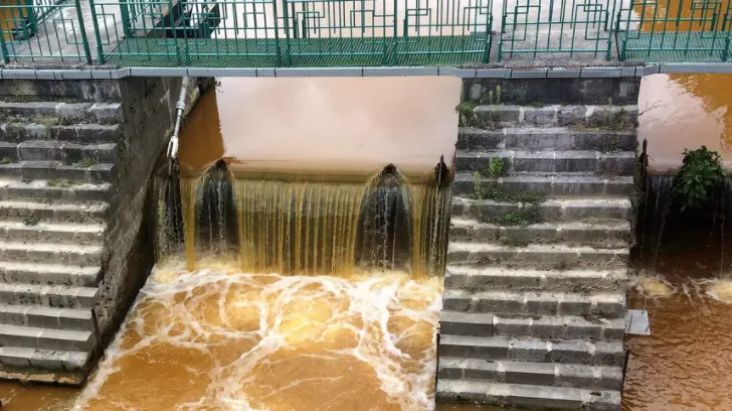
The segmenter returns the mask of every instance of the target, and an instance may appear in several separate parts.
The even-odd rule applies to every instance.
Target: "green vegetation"
[[[94,166],[98,164],[98,161],[94,158],[88,157],[84,157],[78,162],[74,164],[79,167],[88,168]]]
[[[479,172],[474,173],[474,198],[478,200],[490,200],[498,202],[513,203],[538,203],[542,202],[546,199],[542,194],[529,192],[515,193],[504,190],[497,182],[488,180]]]
[[[11,164],[12,162],[12,160],[8,157],[2,157],[4,158],[0,159],[0,164],[4,165]]]
[[[67,179],[53,179],[48,181],[48,183],[47,183],[49,187],[53,187],[66,188],[72,186],[71,182]]]
[[[507,213],[493,219],[490,221],[497,225],[512,226],[524,226],[540,222],[540,212],[538,203],[529,203],[523,207]]]
[[[683,166],[674,179],[673,187],[674,193],[680,201],[682,211],[704,207],[720,194],[726,181],[726,175],[723,168],[720,155],[716,152],[708,150],[705,146],[695,150],[684,150]]]
[[[475,113],[475,108],[477,107],[477,103],[470,101],[464,101],[455,108],[459,115],[459,125],[463,127],[470,127],[475,125],[477,121],[477,117]]]
[[[496,157],[491,159],[488,169],[485,173],[477,172],[474,175],[474,197],[479,200],[490,200],[505,203],[513,203],[519,206],[518,208],[500,216],[490,219],[490,223],[506,226],[527,225],[537,223],[541,220],[539,204],[545,200],[543,194],[527,192],[515,193],[507,191],[495,180],[505,174],[504,163],[502,159]]]
[[[501,177],[505,175],[505,165],[503,159],[499,157],[492,157],[489,162],[489,166],[487,172],[489,177],[497,178]]]
[[[610,130],[618,131],[635,128],[630,115],[625,108],[620,107],[620,110],[613,112],[608,110],[608,116],[606,128]]]
[[[32,215],[29,215],[25,217],[23,221],[26,226],[34,226],[38,224],[39,223],[39,219],[36,217]]]

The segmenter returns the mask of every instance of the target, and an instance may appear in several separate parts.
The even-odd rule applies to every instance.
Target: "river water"
[[[439,278],[414,280],[401,273],[369,275],[341,278],[330,276],[288,276],[239,273],[237,264],[229,264],[219,257],[200,264],[208,268],[193,272],[186,271],[183,261],[174,259],[159,264],[143,289],[117,340],[108,350],[104,361],[76,403],[83,409],[191,409],[350,410],[429,409],[434,391],[434,335],[440,304]]]
[[[357,272],[341,276],[257,274],[244,271],[240,263],[224,255],[200,255],[195,270],[185,269],[183,255],[172,256],[158,264],[97,371],[83,389],[0,383],[3,410],[62,409],[77,408],[94,410],[151,409],[430,409],[434,390],[435,334],[441,287],[438,277],[416,276],[401,271]],[[218,159],[235,162],[249,172],[267,172],[287,164],[302,169],[341,173],[350,167],[369,175],[392,163],[412,176],[428,176],[440,156],[452,159],[457,121],[453,109],[459,97],[459,81],[435,84],[433,79],[408,79],[388,80],[314,79],[301,82],[279,79],[269,85],[252,80],[223,81],[217,92],[205,95],[184,132],[181,154],[188,175],[198,176]],[[729,372],[732,367],[732,296],[726,282],[719,282],[732,268],[718,262],[719,247],[708,247],[708,240],[684,240],[706,247],[683,249],[684,238],[664,247],[652,266],[641,263],[643,274],[631,291],[630,306],[649,310],[653,336],[629,338],[630,358],[623,408],[627,410],[732,409]],[[640,137],[648,139],[651,164],[657,171],[678,167],[683,149],[704,144],[730,158],[732,119],[732,78],[721,76],[657,76],[645,78],[642,89]],[[443,410],[475,410],[488,408],[444,405]],[[258,107],[250,102],[263,97],[268,104]],[[392,93],[404,81],[405,89]],[[311,100],[321,104],[302,105]],[[319,124],[331,125],[317,130]]]

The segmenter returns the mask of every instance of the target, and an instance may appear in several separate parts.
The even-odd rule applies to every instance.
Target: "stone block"
[[[10,367],[20,368],[29,367],[31,359],[35,350],[31,348],[13,347],[0,347],[0,364]]]
[[[592,304],[588,295],[588,299],[561,299],[559,300],[557,313],[560,315],[581,316],[589,314],[591,311]]]
[[[544,385],[551,386],[555,384],[554,368],[554,364],[527,363],[514,362],[505,364],[505,382],[513,384],[534,385]]]
[[[526,308],[523,301],[519,300],[513,300],[509,294],[503,295],[498,295],[483,297],[475,300],[473,306],[476,311],[494,313],[521,313],[525,312]]]
[[[546,342],[537,340],[524,340],[519,339],[511,341],[508,358],[519,361],[542,362],[546,361],[548,348]]]
[[[572,340],[570,341],[564,341],[553,343],[550,351],[548,355],[548,360],[557,363],[575,363],[590,364],[593,360],[593,348],[590,342]]]
[[[518,124],[521,117],[522,108],[518,106],[491,105],[487,106],[479,106],[474,110],[479,123],[488,127],[506,123]]]
[[[530,323],[527,319],[519,318],[515,318],[497,317],[495,323],[496,334],[507,336],[531,336],[531,328]]]
[[[67,357],[67,353],[63,351],[44,350],[42,351],[36,350],[30,358],[31,365],[34,367],[46,370],[56,371],[60,371],[64,370],[64,361]]]
[[[547,107],[539,107],[541,108],[527,107],[523,107],[523,124],[530,124],[544,127],[549,125],[556,124],[557,120],[556,116],[557,114],[557,109],[552,106]]]
[[[526,303],[526,312],[537,315],[557,315],[558,303],[554,295],[544,294],[546,295],[539,295],[533,296],[528,299]]]

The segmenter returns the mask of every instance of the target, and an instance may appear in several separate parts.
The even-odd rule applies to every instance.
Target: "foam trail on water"
[[[414,277],[402,272],[393,272],[345,277],[240,273],[238,260],[198,259],[199,271],[187,271],[184,256],[159,263],[139,296],[121,330],[77,403],[77,409],[177,409],[184,410],[217,409],[246,410],[369,410],[429,410],[433,408],[436,346],[435,337],[441,301],[441,280],[437,277]]]

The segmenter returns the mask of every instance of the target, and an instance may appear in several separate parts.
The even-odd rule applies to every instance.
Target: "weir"
[[[391,165],[378,175],[305,175],[238,172],[234,163],[229,171],[226,163],[219,163],[199,177],[181,177],[180,185],[181,205],[167,203],[171,196],[168,192],[171,183],[160,183],[165,188],[160,199],[160,213],[166,225],[158,238],[178,239],[183,241],[188,270],[196,270],[196,255],[207,250],[222,254],[237,254],[243,272],[275,272],[285,274],[314,274],[349,275],[357,271],[402,269],[419,276],[441,275],[444,271],[449,196],[449,186],[439,186],[437,176],[420,177],[425,181],[410,182]],[[181,224],[175,220],[176,215],[182,217],[183,236],[175,235]],[[171,244],[162,244],[163,249],[175,249]]]
[[[164,154],[165,138],[174,132],[178,82],[150,79],[137,86],[138,94],[123,92],[126,82],[110,82],[111,92],[88,83],[18,82],[12,92],[28,87],[35,99],[71,94],[82,100],[118,98],[120,125],[87,125],[90,114],[69,117],[67,103],[47,104],[61,120],[45,125],[59,142],[38,144],[34,125],[23,125],[17,166],[20,171],[43,164],[43,195],[34,183],[25,192],[10,186],[25,199],[57,193],[59,211],[39,215],[42,222],[27,248],[46,249],[67,271],[54,277],[5,276],[3,288],[11,309],[25,312],[0,317],[12,326],[2,328],[1,364],[5,377],[82,384],[121,323],[120,330],[78,401],[83,407],[102,408],[116,402],[138,407],[123,386],[138,381],[128,370],[140,367],[152,375],[168,372],[147,362],[167,351],[186,358],[190,375],[216,375],[202,390],[188,388],[197,401],[231,401],[274,409],[299,408],[279,403],[278,390],[306,395],[296,387],[351,392],[352,387],[339,381],[336,368],[313,368],[312,358],[334,349],[343,354],[326,360],[353,364],[360,382],[384,409],[429,408],[437,401],[475,401],[483,403],[574,408],[617,409],[620,403],[628,249],[634,240],[632,207],[636,141],[638,77],[550,80],[470,80],[462,83],[462,100],[453,116],[461,121],[454,160],[450,152],[429,159],[426,167],[403,161],[374,167],[345,161],[279,169],[277,164],[230,157],[214,145],[209,152],[194,154],[187,145],[202,147],[194,133],[182,130],[180,167],[170,168]],[[95,253],[75,248],[52,254],[47,232],[61,230],[66,215],[75,222],[94,218],[97,239],[84,237]],[[30,156],[96,152],[103,147],[112,150],[103,166],[83,159],[73,167],[84,169],[85,180],[60,183],[69,166],[61,157],[40,163]],[[21,221],[43,206],[9,203],[8,220]],[[203,124],[213,91],[207,91],[189,117],[191,124]],[[46,109],[34,102],[4,102],[8,114]],[[298,364],[294,381],[269,366],[282,360]],[[193,80],[187,97],[191,107],[211,80]],[[183,397],[152,398],[148,406],[167,408],[180,405]],[[230,114],[219,112],[222,129],[208,125],[199,128],[214,137],[230,129],[222,119]],[[158,262],[123,323],[123,317],[154,260]],[[77,107],[94,113],[109,106],[86,102]],[[74,197],[93,189],[111,193],[106,197]],[[125,144],[104,136],[113,131],[129,138]],[[73,243],[73,237],[54,234],[53,241]],[[163,103],[154,117],[144,107]],[[72,132],[65,131],[71,118],[79,119]],[[131,137],[139,127],[148,139]],[[349,407],[336,396],[333,407]],[[415,147],[421,165],[428,158]],[[24,337],[28,331],[40,333],[40,337]],[[393,385],[406,377],[410,383]]]
[[[0,378],[81,387],[75,389],[0,382],[0,407],[37,409],[46,392],[72,392],[59,408],[102,409],[432,410],[470,405],[565,409],[672,409],[684,404],[729,408],[726,347],[732,294],[728,233],[732,200],[728,181],[716,200],[694,213],[682,212],[673,177],[639,174],[637,132],[654,133],[673,157],[681,144],[727,149],[721,112],[728,108],[725,80],[650,76],[656,73],[715,73],[732,71],[732,4],[726,0],[566,0],[306,1],[294,0],[16,1],[0,5]],[[649,312],[653,338],[626,337],[627,306]],[[170,164],[164,145],[180,131],[180,164]],[[650,122],[655,106],[668,101],[684,108]],[[641,77],[652,98],[638,108]],[[666,91],[648,85],[657,82],[675,83]],[[640,164],[655,160],[644,148]],[[673,116],[696,120],[681,127]],[[310,108],[327,107],[319,117]]]

